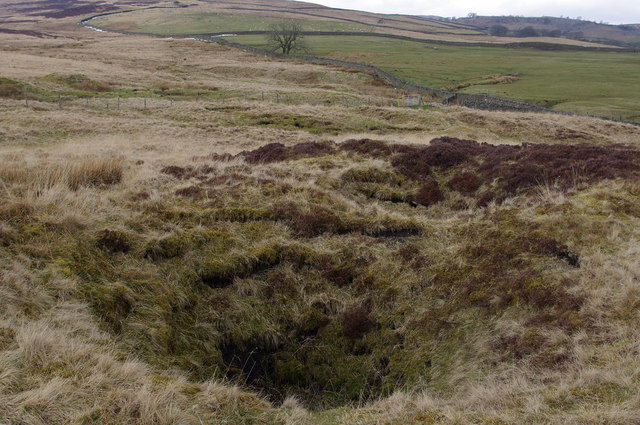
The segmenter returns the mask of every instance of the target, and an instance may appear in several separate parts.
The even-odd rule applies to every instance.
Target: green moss
[[[21,235],[25,238],[32,238],[36,237],[41,236],[47,233],[46,227],[43,223],[35,222],[30,222],[32,223],[27,223],[20,227],[20,231]]]
[[[147,243],[144,250],[145,257],[154,260],[178,257],[185,253],[189,246],[188,240],[182,235],[172,234],[159,239],[155,239]]]
[[[283,245],[277,242],[270,242],[251,249],[244,254],[234,254],[223,258],[213,259],[205,259],[196,265],[196,272],[203,282],[210,286],[218,288],[230,285],[235,277],[242,278],[275,266],[284,261],[300,266],[312,264],[316,261],[317,255],[313,250],[298,244],[291,244]]]
[[[275,354],[273,359],[274,363],[274,374],[273,379],[280,385],[285,385],[303,387],[307,386],[309,378],[305,366],[295,357],[293,353],[287,352],[282,352]]]

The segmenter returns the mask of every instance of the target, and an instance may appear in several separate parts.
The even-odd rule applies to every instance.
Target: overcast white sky
[[[522,0],[518,1],[510,0],[461,0],[450,1],[444,0],[397,0],[393,1],[371,0],[307,0],[315,3],[338,8],[360,10],[372,12],[420,15],[433,15],[447,17],[461,17],[471,13],[485,15],[560,16],[585,19],[598,22],[602,21],[614,24],[631,23],[640,23],[640,0]]]

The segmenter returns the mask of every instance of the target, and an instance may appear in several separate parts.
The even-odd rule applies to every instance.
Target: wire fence
[[[33,109],[35,105],[43,103],[56,106],[59,110],[71,106],[75,107],[100,108],[107,110],[148,109],[168,108],[187,103],[227,105],[225,104],[260,103],[287,105],[299,105],[352,107],[371,106],[397,107],[406,106],[402,96],[397,97],[341,95],[325,96],[307,93],[294,93],[266,91],[255,93],[221,93],[202,92],[188,93],[176,91],[165,94],[152,93],[134,96],[105,95],[60,94],[52,93],[44,94],[25,91],[24,96],[24,107]]]
[[[252,103],[263,103],[279,105],[302,105],[351,108],[368,106],[389,107],[437,108],[446,105],[457,105],[471,108],[496,110],[494,102],[489,96],[477,95],[472,96],[457,94],[443,98],[426,93],[417,93],[399,91],[395,97],[343,95],[325,96],[317,94],[288,92],[230,93],[193,92],[152,93],[136,96],[64,94],[49,93],[45,95],[35,92],[25,91],[23,103],[26,109],[41,110],[43,103],[61,110],[70,107],[78,108],[103,109],[109,111],[142,110],[156,111],[190,103],[200,104],[209,109],[219,109]],[[521,112],[549,112],[569,116],[580,116],[596,118],[639,126],[638,122],[627,119],[621,113],[617,116],[607,116],[577,113],[536,108],[537,109],[514,109]],[[487,98],[492,107],[486,107]],[[514,110],[506,107],[498,110]]]

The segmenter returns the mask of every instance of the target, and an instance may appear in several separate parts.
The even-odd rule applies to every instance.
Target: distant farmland
[[[539,43],[540,48],[502,45],[442,44],[442,41],[460,41],[462,33],[468,42],[495,40],[466,28],[440,22],[407,17],[377,20],[368,15],[357,15],[350,19],[325,12],[312,16],[296,11],[278,13],[274,12],[241,11],[234,13],[205,12],[198,8],[181,8],[177,9],[152,9],[101,17],[91,21],[92,25],[114,30],[171,35],[244,31],[263,31],[282,18],[298,17],[304,31],[336,32],[336,35],[315,35],[305,37],[309,54],[372,64],[409,81],[435,88],[507,98],[528,102],[558,110],[582,113],[640,122],[640,87],[637,83],[640,63],[640,54],[627,51],[581,49],[567,46],[578,41],[560,38],[552,39],[536,38],[535,42],[556,43],[551,45]],[[235,36],[228,39],[238,43],[265,48],[265,37],[261,34]],[[390,38],[352,34],[375,32],[421,38],[425,41],[408,41]],[[499,37],[504,44],[508,39]],[[533,40],[515,39],[520,42]]]
[[[494,96],[511,98],[550,107],[557,110],[572,111],[633,120],[640,120],[640,87],[637,83],[640,64],[640,55],[636,53],[565,50],[552,51],[529,48],[458,46],[413,42],[375,37],[314,36],[307,38],[307,44],[316,56],[327,56],[372,64],[408,80],[427,86],[470,93],[485,93]],[[234,41],[259,47],[264,47],[264,36],[234,36]]]

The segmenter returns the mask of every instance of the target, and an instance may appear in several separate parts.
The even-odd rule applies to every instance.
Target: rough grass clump
[[[49,189],[57,185],[63,185],[75,191],[83,187],[98,187],[104,185],[113,185],[118,183],[122,180],[124,169],[123,159],[110,157],[84,157],[82,158],[74,158],[59,162],[38,164],[33,166],[28,166],[18,163],[6,162],[0,165],[0,177],[4,182],[24,185],[35,190]]]
[[[301,208],[293,202],[289,201],[281,201],[274,204],[270,207],[271,215],[274,220],[281,220],[287,222],[299,237],[310,238],[326,233],[337,233],[343,230],[343,225],[342,221],[338,215],[329,209],[319,205],[311,205],[306,208]]]
[[[23,222],[30,221],[32,217],[36,211],[35,207],[30,203],[23,201],[11,201],[4,203],[0,204],[0,218],[1,218],[9,222]]]
[[[188,241],[185,235],[170,234],[170,235],[150,241],[145,248],[145,257],[151,260],[165,259],[178,257],[185,253],[188,247]]]
[[[5,247],[9,246],[17,240],[17,236],[11,227],[7,226],[3,223],[0,223],[0,247]]]
[[[187,186],[189,187],[182,188],[175,191],[174,194],[177,196],[185,197],[195,199],[199,199],[205,196],[205,191],[201,188],[197,186]]]
[[[108,91],[111,89],[109,85],[104,83],[92,80],[84,75],[80,74],[63,75],[59,74],[51,74],[44,77],[45,80],[50,81],[66,85],[76,90],[88,92],[103,92]]]
[[[96,246],[104,248],[112,252],[120,252],[124,253],[129,251],[131,249],[132,245],[131,239],[129,235],[122,231],[116,230],[104,229],[98,233],[95,239]]]
[[[112,185],[120,182],[122,179],[124,168],[122,160],[113,158],[95,158],[91,159],[87,159],[76,162],[69,166],[66,179],[69,186],[72,190],[76,190],[81,187],[107,185]]]
[[[313,134],[337,134],[343,131],[343,127],[334,121],[313,116],[283,113],[279,114],[269,113],[264,113],[260,114],[249,114],[249,118],[257,125],[272,127],[289,130],[305,130]]]
[[[15,99],[24,99],[24,89],[25,85],[17,81],[6,78],[0,77],[0,97]]]
[[[312,264],[316,262],[316,253],[308,248],[294,244],[284,245],[274,242],[265,244],[250,250],[243,254],[234,254],[221,258],[202,261],[196,268],[196,273],[205,284],[215,288],[221,288],[230,285],[235,278],[243,278],[271,268],[283,262],[288,262],[297,266],[303,266]]]
[[[417,257],[420,253],[420,248],[416,245],[412,243],[405,243],[400,247],[396,250],[396,254],[405,262],[409,262]]]
[[[106,283],[102,284],[98,284],[88,290],[88,295],[91,300],[91,307],[113,332],[117,333],[121,331],[127,317],[132,310],[135,304],[135,297],[131,290],[127,285],[120,283]]]
[[[357,255],[350,249],[346,248],[337,255],[327,256],[321,259],[317,266],[320,271],[321,276],[335,285],[339,287],[344,287],[353,283],[356,278],[366,272],[367,267],[370,263],[369,259],[362,255]]]
[[[388,184],[386,185],[398,186],[402,184],[403,178],[395,173],[375,167],[366,167],[362,168],[352,168],[346,171],[341,175],[341,179],[346,182],[373,183]]]

